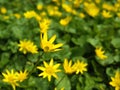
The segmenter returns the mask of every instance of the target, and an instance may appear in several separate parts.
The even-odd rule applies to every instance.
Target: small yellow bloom
[[[96,3],[90,3],[84,2],[84,8],[85,10],[88,14],[89,15],[93,17],[96,17],[99,13],[100,9],[94,4]]]
[[[86,69],[87,63],[84,63],[82,60],[81,63],[78,59],[77,61],[73,66],[75,70],[76,74],[79,74],[79,71],[82,75],[84,71],[87,71],[87,67]]]
[[[26,69],[23,73],[21,70],[18,74],[18,72],[16,73],[17,77],[17,80],[21,82],[25,80],[26,78],[27,80],[27,76],[28,74]]]
[[[40,30],[41,33],[46,33],[48,29],[51,22],[49,19],[43,19],[43,20],[39,22]]]
[[[85,18],[85,14],[84,13],[80,13],[77,15],[81,18]]]
[[[36,45],[34,45],[34,43],[29,40],[28,41],[26,40],[22,40],[24,41],[20,40],[20,44],[18,44],[19,48],[20,46],[19,51],[22,51],[25,55],[28,51],[29,52],[33,54],[38,53],[38,51],[36,50],[38,50]]]
[[[33,11],[28,11],[24,13],[25,18],[28,18],[29,19],[36,16],[36,12],[32,10]]]
[[[10,73],[7,69],[6,72],[7,73],[2,73],[2,74],[4,77],[3,82],[10,83],[8,84],[12,85],[13,90],[16,90],[16,86],[19,86],[18,82],[17,84],[18,79],[17,81],[17,76],[15,72],[14,73],[14,69],[13,71],[12,69]]]
[[[56,36],[57,35],[52,36],[50,40],[48,42],[48,37],[47,32],[45,33],[40,35],[40,40],[41,40],[40,44],[41,48],[45,51],[43,52],[53,52],[61,50],[62,49],[58,49],[62,46],[64,45],[61,43],[57,44],[53,44],[54,40],[55,42]]]
[[[14,16],[18,19],[22,18],[20,17],[22,16],[18,13],[15,13]]]
[[[7,13],[7,9],[5,7],[1,7],[1,12],[2,14],[6,14]]]
[[[52,76],[56,78],[57,80],[58,76],[57,77],[56,73],[61,71],[61,70],[57,68],[61,65],[59,64],[55,64],[54,66],[54,62],[52,58],[49,64],[47,64],[44,60],[43,63],[45,67],[39,66],[38,65],[37,69],[44,71],[38,75],[40,76],[44,76],[42,77],[44,78],[48,77],[48,81],[51,81],[51,78]]]
[[[101,59],[103,60],[107,58],[106,54],[105,56],[104,53],[106,51],[102,51],[102,47],[98,48],[96,48],[95,51],[96,55]]]
[[[69,63],[67,59],[65,59],[63,65],[65,72],[65,73],[72,74],[74,71],[75,73],[74,67],[72,65],[72,60],[69,61]]]
[[[69,16],[68,16],[65,18],[60,20],[60,24],[64,26],[68,25],[72,18]]]
[[[64,3],[63,2],[62,7],[66,12],[71,13],[73,9],[72,9],[70,5]]]
[[[116,71],[115,77],[111,77],[112,81],[108,83],[112,86],[115,87],[115,90],[120,90],[120,72],[118,71]]]
[[[59,90],[64,90],[65,90],[64,87]],[[57,88],[54,88],[54,90],[58,90]]]
[[[105,18],[111,18],[112,16],[113,15],[109,13],[111,12],[104,10],[102,12],[102,16]]]
[[[103,3],[102,8],[109,11],[114,11],[114,6],[111,5],[107,3]]]
[[[42,10],[43,6],[42,4],[38,4],[37,7],[38,10]]]

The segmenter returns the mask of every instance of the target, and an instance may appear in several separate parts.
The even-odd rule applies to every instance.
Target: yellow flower
[[[64,45],[61,43],[57,44],[53,44],[54,40],[55,42],[56,36],[57,35],[52,36],[50,40],[48,42],[48,39],[47,32],[45,33],[40,35],[40,39],[41,41],[40,45],[41,47],[44,51],[45,52],[52,52],[61,50],[62,49],[58,49],[62,46]]]
[[[84,2],[84,8],[85,10],[88,14],[89,15],[93,17],[97,16],[98,15],[100,10],[95,4],[96,3],[90,3]]]
[[[21,17],[21,15],[17,13],[15,13],[14,16],[18,19],[22,18]]]
[[[112,17],[112,16],[109,11],[103,10],[102,12],[102,16],[105,18],[109,18]]]
[[[65,90],[64,87],[59,90]],[[54,90],[57,90],[57,88],[54,88]]]
[[[43,19],[43,20],[39,22],[40,30],[41,33],[46,33],[48,29],[51,22],[49,19]]]
[[[25,18],[31,18],[36,16],[36,12],[32,10],[33,11],[28,11],[24,13]]]
[[[68,16],[65,18],[60,20],[60,24],[64,26],[68,25],[71,20],[71,18],[72,17]]]
[[[2,73],[2,74],[4,77],[3,82],[4,82],[8,83],[12,85],[13,90],[16,90],[16,86],[19,86],[18,82],[17,84],[18,79],[17,81],[17,76],[15,72],[14,74],[14,70],[10,70],[12,71],[10,73],[7,69],[6,72],[7,73]]]
[[[36,50],[38,50],[36,45],[34,45],[34,43],[29,40],[28,41],[26,40],[21,41],[20,39],[20,44],[18,44],[19,48],[20,46],[19,51],[22,51],[25,55],[28,51],[29,52],[33,54],[38,53],[38,51]]]
[[[65,73],[72,74],[74,71],[75,73],[74,67],[72,65],[72,60],[69,61],[69,63],[67,59],[65,59],[63,65],[65,72]]]
[[[78,59],[77,61],[73,66],[77,75],[78,73],[79,75],[79,71],[82,75],[83,73],[83,71],[87,71],[87,67],[86,69],[87,63],[84,63],[82,60],[81,63]]]
[[[112,81],[108,83],[112,86],[115,87],[115,90],[120,90],[120,72],[118,71],[116,71],[115,77],[111,77]]]
[[[71,13],[73,9],[72,9],[70,5],[64,3],[63,2],[62,7],[66,12]]]
[[[17,77],[17,80],[21,82],[25,80],[26,79],[28,74],[26,69],[23,73],[21,70],[18,74],[18,72],[16,73]]]
[[[114,6],[111,5],[107,3],[103,3],[102,8],[109,11],[114,11]]]
[[[42,10],[43,6],[42,4],[38,4],[37,7],[38,10]]]
[[[83,13],[79,13],[78,17],[79,16],[81,18],[85,18],[85,14]]]
[[[52,58],[49,64],[47,64],[44,60],[43,63],[45,67],[39,66],[37,67],[38,69],[44,71],[38,75],[40,76],[44,76],[42,77],[44,78],[48,77],[48,81],[51,81],[51,78],[52,76],[56,78],[57,80],[58,76],[57,77],[56,73],[62,71],[60,69],[56,69],[61,65],[59,64],[54,65],[53,63],[54,63],[53,59]]]
[[[1,7],[1,12],[2,14],[6,14],[7,13],[7,9],[5,7]]]
[[[102,47],[98,47],[100,48],[96,48],[95,51],[96,55],[101,59],[103,60],[107,58],[106,54],[105,56],[104,53],[106,51],[102,51]]]

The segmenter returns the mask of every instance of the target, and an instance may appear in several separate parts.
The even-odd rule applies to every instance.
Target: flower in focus
[[[103,10],[102,12],[102,16],[105,18],[109,18],[112,17],[112,16],[109,11]]]
[[[74,67],[72,65],[72,60],[69,61],[69,63],[67,59],[65,59],[63,65],[65,72],[65,73],[72,74],[74,71],[75,73]]]
[[[5,7],[1,7],[1,12],[2,14],[6,14],[7,13],[7,9]]]
[[[72,18],[69,16],[68,16],[65,18],[60,20],[60,24],[64,26],[68,25]]]
[[[40,23],[39,21],[40,31],[42,33],[46,33],[49,27],[51,21],[48,19],[43,19]]]
[[[101,59],[103,60],[107,58],[106,54],[105,56],[104,53],[106,51],[102,51],[102,47],[98,48],[96,48],[95,51],[96,55]]]
[[[29,40],[28,41],[26,40],[21,41],[20,39],[20,44],[18,44],[19,48],[20,46],[19,51],[22,51],[25,55],[28,51],[29,52],[33,54],[38,53],[38,51],[36,50],[38,50],[36,45],[34,45],[34,43]]]
[[[25,80],[26,78],[27,80],[27,76],[28,74],[26,69],[23,73],[21,70],[18,74],[18,72],[16,73],[17,77],[17,80],[21,82]]]
[[[83,71],[87,71],[87,67],[86,69],[87,63],[84,63],[82,60],[81,63],[78,59],[77,61],[73,66],[76,73],[77,74],[79,74],[79,71],[82,75],[83,73]]]
[[[54,66],[54,62],[53,59],[51,59],[49,64],[47,64],[44,60],[43,63],[45,67],[39,66],[38,65],[37,69],[44,71],[38,75],[40,76],[44,76],[42,77],[44,78],[48,77],[48,81],[51,81],[51,78],[52,76],[56,78],[57,80],[58,76],[57,77],[56,73],[61,71],[61,70],[57,68],[61,65],[59,64],[55,64]]]
[[[10,83],[8,84],[12,85],[13,90],[16,90],[16,86],[19,86],[18,82],[17,84],[18,79],[17,81],[17,76],[15,72],[14,73],[14,69],[13,71],[12,69],[10,73],[7,69],[6,72],[7,73],[2,73],[2,74],[4,77],[3,82]]]
[[[41,43],[40,44],[41,48],[45,51],[43,52],[52,52],[62,50],[58,48],[62,47],[60,46],[64,46],[63,45],[62,43],[57,44],[53,44],[54,40],[55,42],[56,36],[57,35],[52,36],[48,42],[48,37],[47,32],[42,35],[41,33],[40,37]]]
[[[108,83],[112,86],[115,87],[115,90],[120,90],[120,72],[118,71],[116,71],[115,77],[111,77],[112,81]]]

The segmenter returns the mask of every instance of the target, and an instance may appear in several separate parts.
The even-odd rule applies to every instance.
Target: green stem
[[[60,80],[55,86],[58,86],[60,82],[64,79],[65,75],[63,75],[63,76]]]
[[[44,53],[43,51],[42,53],[38,58],[38,59],[35,64],[31,71],[29,73],[29,77],[31,75],[38,64],[40,60],[41,56],[42,57]]]

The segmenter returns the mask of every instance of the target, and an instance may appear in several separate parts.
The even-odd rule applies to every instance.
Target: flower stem
[[[41,56],[42,57],[44,53],[43,51],[40,56],[39,55],[38,59],[35,64],[31,71],[29,72],[29,76],[33,73],[40,60]]]

